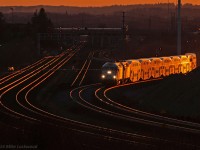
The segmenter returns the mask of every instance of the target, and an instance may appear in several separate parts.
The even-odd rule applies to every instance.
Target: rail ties
[[[82,67],[75,78],[71,85],[71,87],[77,86],[81,86],[83,82],[84,78],[85,78],[91,64],[91,62],[95,52],[90,52],[87,59],[85,61]]]

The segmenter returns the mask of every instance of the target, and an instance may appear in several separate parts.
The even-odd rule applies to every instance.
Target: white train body
[[[102,83],[107,84],[111,83],[112,84],[119,84],[124,83],[130,81],[134,82],[140,80],[146,80],[152,78],[158,78],[164,76],[170,76],[168,75],[182,73],[184,74],[189,72],[196,68],[197,64],[196,54],[194,53],[186,53],[185,55],[173,56],[165,57],[147,58],[128,60],[120,62],[109,62],[105,63],[102,67],[102,73],[101,77],[102,79]]]

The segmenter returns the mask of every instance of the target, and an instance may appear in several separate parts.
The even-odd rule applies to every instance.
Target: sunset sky
[[[153,3],[167,3],[169,1],[168,0],[132,0],[0,0],[0,6],[23,6],[40,5],[54,5],[59,6],[57,5],[75,6],[105,6],[119,4],[125,5],[130,4],[136,4]],[[182,3],[189,3],[196,4],[200,5],[200,0],[182,0]],[[170,3],[176,3],[177,0],[169,0]]]

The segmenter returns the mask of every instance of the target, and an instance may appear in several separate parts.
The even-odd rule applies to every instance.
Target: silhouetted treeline
[[[0,36],[0,40],[2,40],[2,38],[4,35],[3,36],[6,24],[5,19],[3,13],[0,12],[0,31],[1,35]]]
[[[47,15],[44,8],[41,8],[39,12],[35,11],[32,15],[33,16],[28,19],[32,21],[30,21],[18,23],[14,21],[15,18],[12,19],[13,21],[12,23],[8,21],[5,16],[6,15],[1,12],[0,13],[0,39],[3,41],[8,41],[13,39],[27,37],[27,36],[32,37],[34,37],[36,33],[43,33],[48,32],[52,27],[53,29],[53,24]],[[15,17],[14,15],[13,17]],[[23,15],[22,16],[23,18]]]
[[[31,19],[32,26],[34,30],[35,33],[43,33],[48,32],[49,27],[50,28],[53,28],[53,25],[50,19],[48,18],[44,8],[41,8],[38,14],[37,11],[36,11]]]
[[[174,31],[176,28],[176,5],[172,3],[168,4],[158,4],[134,5],[120,6],[94,7],[79,7],[57,6],[42,6],[46,10],[47,14],[55,26],[56,27],[122,27],[122,11],[126,11],[125,18],[126,24],[128,24],[130,30],[165,30],[163,31],[169,30]],[[189,4],[182,5],[182,14],[183,30],[191,31],[192,30],[196,30],[197,26],[195,25],[200,24],[200,6],[193,5]],[[33,6],[29,7],[14,7],[13,12],[14,19],[14,23],[24,23],[31,22],[31,18],[33,15],[33,13],[41,8],[41,6]],[[9,7],[0,7],[0,11],[5,12],[5,17],[8,22],[12,22],[12,13]]]
[[[130,5],[117,5],[101,7],[84,7],[66,6],[50,6],[46,5],[30,6],[12,6],[13,9],[14,7],[14,12],[32,13],[33,12],[36,10],[40,10],[38,9],[43,8],[48,12],[55,13],[66,13],[67,10],[68,14],[74,14],[85,13],[95,15],[103,14],[108,15],[112,15],[114,12],[129,11],[133,9],[153,8],[157,8],[158,7],[162,9],[168,9],[168,5],[171,8],[175,8],[175,4],[173,3],[167,4],[169,3],[158,3],[156,4],[148,4],[142,5],[144,4]],[[200,7],[200,5],[185,4],[184,3],[183,8],[192,9],[199,9]],[[1,6],[0,9],[1,12],[6,13],[11,13],[10,6],[6,7],[5,6]]]
[[[46,13],[44,8],[41,8],[39,12],[37,12],[33,13],[31,17],[28,19],[32,20],[29,22],[21,23],[17,23],[16,24],[14,16],[13,17],[12,22],[7,21],[7,20],[4,16],[4,14],[0,12],[0,70],[8,66],[19,66],[30,62],[33,61],[38,58],[36,44],[37,46],[37,33],[42,33],[49,32],[49,31],[53,26],[52,22],[51,21],[48,17]]]

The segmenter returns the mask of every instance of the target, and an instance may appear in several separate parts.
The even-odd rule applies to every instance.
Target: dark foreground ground
[[[184,119],[189,120],[200,122],[200,113],[199,109],[200,105],[200,91],[199,93],[200,81],[199,77],[200,75],[200,67],[194,70],[186,75],[181,74],[177,75],[172,75],[161,80],[161,81],[153,83],[149,83],[149,84],[144,86],[140,85],[140,88],[135,88],[136,85],[127,86],[125,87],[119,88],[115,90],[116,95],[114,96],[115,100],[119,102],[132,107],[141,109],[146,111],[155,112],[159,114],[172,116],[177,117]],[[119,99],[119,97],[123,97],[123,99]]]

